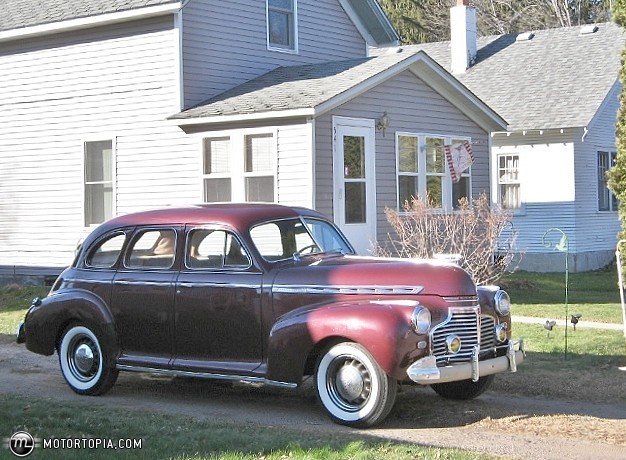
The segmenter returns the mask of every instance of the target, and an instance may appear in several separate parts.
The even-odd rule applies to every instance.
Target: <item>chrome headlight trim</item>
[[[504,316],[509,315],[511,310],[511,305],[510,298],[507,292],[503,290],[498,290],[494,296],[494,304],[495,308],[499,315]]]
[[[414,310],[412,314],[411,321],[411,325],[415,333],[420,334],[426,334],[430,330],[431,324],[431,315],[429,310],[421,306],[417,306]]]

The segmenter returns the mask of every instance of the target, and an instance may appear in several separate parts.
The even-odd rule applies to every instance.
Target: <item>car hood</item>
[[[321,258],[317,259],[312,256],[305,258],[291,266],[285,266],[277,275],[274,281],[274,287],[283,286],[287,289],[306,289],[312,292],[349,292],[354,289],[364,294],[388,293],[432,295],[447,297],[476,296],[476,287],[468,273],[457,265],[446,262],[423,260],[346,256]]]

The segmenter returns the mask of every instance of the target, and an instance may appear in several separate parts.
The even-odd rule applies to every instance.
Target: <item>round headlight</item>
[[[509,314],[511,307],[510,298],[507,292],[502,290],[498,290],[495,295],[494,298],[495,309],[500,315],[505,316]]]
[[[427,333],[430,328],[431,324],[431,315],[429,310],[421,306],[419,306],[414,309],[411,320],[413,330],[418,334],[423,334]]]

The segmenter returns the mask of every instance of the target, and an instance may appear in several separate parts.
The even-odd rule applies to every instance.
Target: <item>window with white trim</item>
[[[85,226],[89,226],[101,223],[113,217],[114,211],[114,166],[113,145],[111,140],[84,142],[84,214]]]
[[[205,202],[274,202],[275,198],[276,174],[276,156],[275,139],[272,133],[260,133],[248,134],[241,132],[235,132],[229,135],[212,137],[203,139],[203,198]]]
[[[245,170],[244,172],[246,201],[274,202],[274,193],[273,138],[272,134],[245,135]]]
[[[520,182],[519,171],[519,155],[515,154],[502,154],[497,156],[498,168],[497,176],[498,198],[498,202],[503,209],[517,209],[521,208]]]
[[[618,211],[618,206],[617,199],[608,187],[608,180],[606,175],[610,168],[615,165],[616,152],[602,151],[598,151],[597,159],[598,195],[598,211]]]
[[[282,51],[297,52],[297,0],[266,0],[267,16],[267,37],[268,49],[272,49]]]
[[[204,201],[209,202],[231,201],[232,195],[232,190],[230,172],[230,137],[204,138],[203,171]]]
[[[407,202],[410,203],[413,198],[429,198],[432,207],[448,210],[457,209],[461,198],[471,199],[471,167],[462,173],[459,182],[453,183],[446,159],[445,146],[458,143],[463,143],[466,139],[405,133],[398,133],[396,138],[398,183],[398,209],[402,210]]]

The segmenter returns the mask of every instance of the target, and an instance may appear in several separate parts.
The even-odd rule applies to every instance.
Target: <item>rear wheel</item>
[[[494,379],[495,375],[489,375],[480,378],[475,382],[468,380],[449,382],[431,385],[434,391],[441,396],[448,399],[459,400],[465,400],[474,399],[486,391],[491,385]]]
[[[331,347],[323,354],[318,362],[315,378],[315,387],[320,401],[331,419],[340,424],[359,427],[368,427],[380,422],[388,415],[394,404],[397,391],[397,383],[395,379],[389,378],[366,349],[358,344],[350,342],[344,342]]]
[[[104,393],[110,389],[117,379],[118,372],[108,359],[102,344],[95,332],[89,327],[82,325],[72,325],[66,329],[62,337],[58,350],[61,371],[67,383],[76,393],[88,395],[96,395]]]

